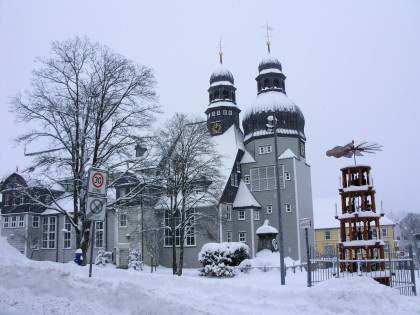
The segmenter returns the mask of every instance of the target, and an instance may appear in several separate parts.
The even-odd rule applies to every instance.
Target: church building
[[[313,220],[312,196],[310,167],[306,161],[305,145],[306,141],[304,130],[305,121],[302,111],[286,96],[285,83],[286,77],[283,73],[281,63],[271,55],[268,41],[268,55],[262,59],[258,67],[256,100],[243,113],[241,130],[239,115],[241,111],[236,101],[236,90],[232,73],[223,66],[222,59],[222,52],[220,52],[220,67],[210,75],[209,104],[205,112],[207,116],[207,127],[220,153],[224,155],[222,171],[226,184],[219,202],[219,209],[223,219],[219,229],[220,242],[244,242],[250,247],[252,258],[256,255],[258,244],[257,230],[267,219],[272,227],[280,230],[278,210],[281,209],[284,256],[295,260],[306,261],[306,250],[304,230],[299,228],[299,219],[306,218]],[[273,131],[267,130],[269,116],[276,124]],[[277,185],[280,185],[280,208],[277,199]],[[314,234],[310,232],[309,243],[314,244]],[[277,140],[278,156],[275,156],[275,137]],[[276,179],[276,163],[279,167],[279,178]]]

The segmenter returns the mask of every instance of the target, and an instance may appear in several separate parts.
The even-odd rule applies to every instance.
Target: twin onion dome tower
[[[262,59],[258,67],[258,75],[255,80],[257,81],[257,97],[251,107],[244,113],[244,117],[242,121],[244,136],[244,142],[247,143],[254,138],[272,137],[272,134],[266,132],[267,114],[274,115],[277,119],[278,123],[278,127],[277,131],[278,135],[293,135],[299,137],[301,154],[304,156],[306,138],[304,132],[305,120],[303,114],[297,105],[287,97],[286,93],[285,82],[286,77],[283,73],[281,63],[274,57],[270,53],[270,47],[267,56]],[[220,67],[213,72],[210,77],[209,100],[209,105],[205,112],[207,116],[207,127],[212,136],[216,136],[222,134],[234,124],[239,130],[239,114],[241,111],[237,105],[236,100],[236,88],[234,85],[234,78],[231,72],[223,66],[223,52],[220,50]]]
[[[223,52],[219,51],[220,65],[210,76],[209,103],[205,112],[207,116],[207,127],[216,145],[216,149],[223,157],[220,167],[221,177],[225,184],[218,204],[220,212],[226,220],[219,226],[219,237],[222,242],[244,242],[250,247],[253,258],[260,249],[261,236],[258,232],[264,221],[279,229],[279,240],[282,233],[285,257],[302,261],[306,259],[304,230],[299,228],[299,218],[308,218],[313,220],[312,193],[310,167],[306,162],[305,147],[306,139],[304,131],[305,119],[300,109],[286,95],[285,78],[281,64],[270,52],[270,42],[267,40],[268,54],[259,62],[257,80],[257,96],[254,102],[242,115],[242,121],[240,122],[241,109],[237,105],[235,81],[232,73],[223,66]],[[273,130],[266,130],[269,116],[274,116],[276,119],[275,138]],[[310,243],[314,244],[313,232],[309,237]],[[279,187],[280,197],[276,196]]]

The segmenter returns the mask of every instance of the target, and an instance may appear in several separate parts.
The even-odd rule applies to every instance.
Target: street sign
[[[108,176],[108,172],[104,170],[95,168],[90,168],[89,170],[88,183],[87,188],[88,194],[93,194],[102,196],[106,196],[107,188]]]
[[[107,198],[103,198],[94,196],[88,196],[87,198],[86,217],[88,220],[97,221],[102,221],[105,219]]]
[[[311,219],[307,218],[303,218],[299,220],[300,222],[299,221],[300,228],[310,228],[311,226]]]

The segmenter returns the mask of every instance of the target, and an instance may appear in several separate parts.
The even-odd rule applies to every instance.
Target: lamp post
[[[66,234],[68,231],[68,230],[64,228],[61,230],[63,233],[63,265],[65,262],[65,238]]]
[[[278,220],[279,234],[278,232],[279,240],[280,267],[281,279],[281,285],[285,285],[285,273],[284,256],[283,241],[282,218],[281,204],[280,193],[279,170],[278,159],[277,133],[277,119],[271,115],[267,118],[268,122],[266,125],[266,130],[269,132],[274,132],[274,138],[275,160],[275,167],[276,181],[277,185],[276,186],[276,190],[278,210]]]

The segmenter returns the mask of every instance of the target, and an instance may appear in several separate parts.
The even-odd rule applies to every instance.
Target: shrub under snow
[[[237,242],[223,243],[208,243],[204,245],[198,255],[198,259],[203,268],[200,269],[201,275],[213,277],[232,277],[235,275],[235,271],[234,267],[238,266],[243,260],[249,258],[249,247],[243,243]]]
[[[128,265],[128,269],[133,269],[137,271],[141,269],[142,269],[141,263],[139,260],[139,252],[136,250],[138,249],[131,249],[129,254],[128,261],[129,259]]]

